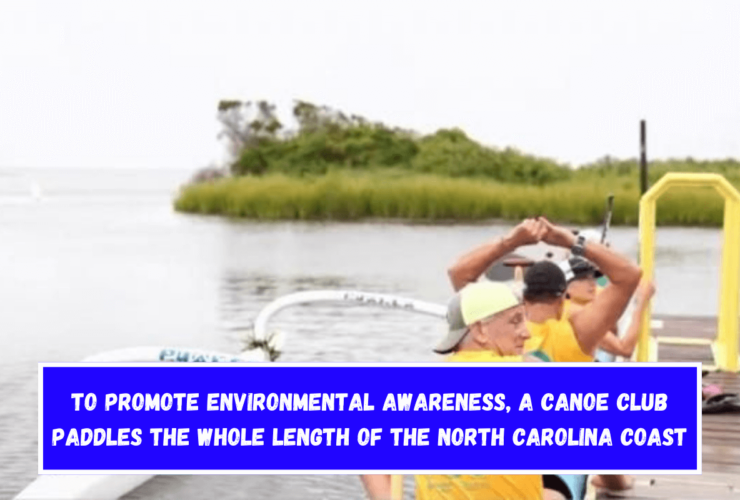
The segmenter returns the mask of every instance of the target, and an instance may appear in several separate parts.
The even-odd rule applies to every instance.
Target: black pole
[[[646,121],[641,119],[640,124],[640,178],[641,194],[645,194],[648,189],[647,160],[646,155]]]

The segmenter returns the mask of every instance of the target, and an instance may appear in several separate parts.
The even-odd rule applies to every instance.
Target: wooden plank
[[[739,476],[730,474],[707,473],[700,475],[677,475],[635,476],[635,489],[631,492],[625,492],[624,497],[634,500],[641,499],[713,499],[718,500],[727,499],[740,500],[740,484],[738,484]],[[596,499],[614,498],[602,493],[595,495]]]
[[[703,431],[715,431],[723,433],[726,435],[731,436],[736,434],[740,435],[740,423],[736,422],[726,422],[719,420],[715,422],[707,422],[702,424]]]
[[[703,425],[710,426],[727,426],[731,427],[740,425],[740,413],[731,413],[727,413],[713,414],[704,414],[702,420]]]
[[[680,332],[685,335],[698,336],[714,335],[716,333],[718,322],[717,318],[712,316],[686,316],[664,315],[653,315],[653,319],[659,320],[663,322],[663,327],[659,329],[655,329],[654,334],[658,335],[665,334],[666,330],[674,330]]]
[[[740,489],[740,476],[736,475],[728,474],[713,473],[707,472],[699,476],[693,475],[663,475],[651,476],[651,479],[658,481],[663,481],[676,484],[691,483],[706,483],[736,486]]]
[[[702,433],[703,440],[703,444],[707,445],[709,444],[713,444],[713,441],[717,441],[731,443],[737,443],[740,439],[738,435],[740,432],[736,431],[728,432],[723,430],[717,429],[712,429],[710,430],[703,430]]]
[[[704,474],[706,472],[735,474],[740,475],[740,465],[734,464],[724,464],[712,463],[708,462],[703,464],[702,470]]]
[[[729,439],[727,436],[712,438],[703,437],[703,446],[710,445],[721,445],[725,444],[730,445],[737,447],[740,447],[740,439],[734,438],[736,439]]]
[[[703,453],[703,463],[710,463],[740,466],[740,449],[734,446],[726,446],[711,444],[703,445],[702,449]]]
[[[635,490],[625,496],[626,498],[651,500],[660,499],[727,499],[740,500],[740,412],[712,415],[702,415],[702,443],[703,475],[665,476],[635,476]],[[708,317],[653,316],[662,322],[662,328],[654,328],[651,333],[658,337],[666,337],[712,339],[716,338],[717,317]],[[659,344],[658,358],[660,362],[697,361],[708,365],[714,363],[711,350],[708,346]],[[705,384],[718,384],[725,393],[740,393],[740,378],[739,374],[713,372],[702,378]],[[602,494],[594,498],[610,498]]]

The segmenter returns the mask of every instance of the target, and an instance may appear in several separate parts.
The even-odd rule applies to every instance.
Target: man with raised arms
[[[570,231],[555,225],[543,218],[526,220],[517,226],[506,236],[480,246],[461,257],[447,272],[456,291],[476,280],[498,259],[521,246],[534,244],[540,241],[570,250],[573,254],[591,260],[609,279],[609,283],[588,306],[563,318],[564,299],[567,285],[564,273],[556,264],[546,261],[536,263],[527,270],[524,279],[524,299],[529,329],[532,337],[525,347],[525,352],[532,352],[546,361],[590,361],[600,341],[622,315],[641,278],[641,270],[627,259],[603,245],[577,237]]]
[[[506,236],[479,246],[461,257],[448,271],[453,286],[456,290],[477,279],[497,260],[521,246],[534,244],[540,241],[569,250],[572,255],[590,260],[609,278],[609,284],[585,307],[564,316],[565,295],[567,288],[566,277],[561,267],[550,261],[537,262],[525,272],[523,293],[527,317],[527,326],[531,336],[525,347],[526,352],[545,361],[568,362],[584,362],[593,360],[595,349],[620,318],[640,281],[641,269],[605,246],[577,235],[540,217],[526,220],[517,226]],[[544,476],[546,492],[552,498],[572,498],[579,495],[573,491],[585,488],[585,476]],[[619,476],[614,478],[613,488],[624,489],[629,483]]]

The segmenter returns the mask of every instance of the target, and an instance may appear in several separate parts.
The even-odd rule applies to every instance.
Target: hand
[[[542,238],[545,232],[543,221],[531,218],[525,220],[510,231],[510,232],[505,239],[509,242],[512,247],[516,248],[522,246],[535,244],[542,240]]]
[[[564,228],[555,225],[548,221],[543,217],[537,219],[542,224],[544,233],[543,234],[541,240],[551,245],[570,249],[575,243],[575,237],[572,232]]]

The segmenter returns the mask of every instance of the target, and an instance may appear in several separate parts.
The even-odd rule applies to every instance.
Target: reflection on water
[[[11,496],[36,477],[36,366],[37,362],[76,361],[95,352],[139,345],[171,345],[237,352],[243,347],[258,311],[272,300],[289,293],[317,289],[347,289],[394,294],[444,304],[451,293],[445,269],[463,250],[505,233],[509,226],[472,225],[453,226],[382,224],[258,223],[174,214],[169,206],[173,190],[189,172],[90,173],[77,171],[39,172],[32,175],[43,188],[43,200],[34,203],[23,180],[13,189],[0,185],[0,235],[0,260],[5,264],[0,280],[0,341],[5,351],[0,370],[0,499]],[[288,334],[282,362],[431,361],[438,359],[429,349],[444,332],[444,323],[434,318],[356,304],[320,304],[290,307],[276,315],[268,327]],[[658,232],[656,312],[667,314],[714,314],[717,304],[721,233],[715,230],[670,228]],[[204,498],[319,499],[360,498],[360,483],[354,476],[173,476],[155,478],[131,494],[129,498]],[[637,229],[613,228],[610,238],[615,248],[630,255],[637,255]],[[536,258],[545,254],[543,246],[521,248],[520,254]]]
[[[656,266],[673,266],[691,263],[692,262],[706,262],[716,254],[715,249],[707,247],[701,247],[699,248],[686,245],[680,247],[658,247],[655,251],[655,258]],[[701,241],[705,242],[704,237]]]

